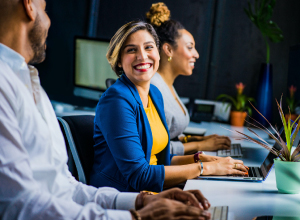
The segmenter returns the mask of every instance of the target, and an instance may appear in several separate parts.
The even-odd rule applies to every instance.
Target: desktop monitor
[[[106,58],[106,54],[108,49],[109,44],[109,40],[97,39],[93,38],[81,37],[76,36],[74,42],[74,95],[89,99],[98,100],[102,94],[106,90],[106,86],[105,82],[107,78],[117,79],[118,77],[112,69]]]

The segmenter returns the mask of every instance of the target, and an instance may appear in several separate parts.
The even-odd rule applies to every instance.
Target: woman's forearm
[[[195,162],[194,159],[194,155],[188,155],[186,156],[175,156],[172,158],[171,165],[182,165],[191,164]]]
[[[174,186],[187,180],[190,179],[194,178],[200,175],[201,169],[200,164],[198,163],[192,163],[194,164],[190,164],[178,166],[165,166],[165,173],[164,188],[168,188]]]
[[[184,154],[187,155],[193,154],[199,151],[198,148],[198,142],[190,142],[182,144],[184,145]]]

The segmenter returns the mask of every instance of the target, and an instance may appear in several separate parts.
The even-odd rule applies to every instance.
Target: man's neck
[[[4,31],[6,27],[2,27],[0,33],[0,43],[1,43],[15,51],[25,58],[25,62],[27,63],[31,60],[30,59],[32,52],[31,46],[28,39],[27,34],[25,29],[19,26],[13,29],[6,29],[12,31]]]

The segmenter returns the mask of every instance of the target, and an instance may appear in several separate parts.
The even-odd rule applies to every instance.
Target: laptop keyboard
[[[224,157],[230,156],[233,157],[242,157],[241,145],[239,144],[232,144],[230,149],[226,150],[227,149],[222,150],[218,150],[217,152],[217,156]]]
[[[209,210],[209,211],[211,214],[211,220],[227,220],[228,218],[228,206],[218,206],[216,207],[211,207]]]
[[[249,176],[250,177],[262,177],[262,174],[259,168],[257,167],[249,167],[249,172],[248,170]]]

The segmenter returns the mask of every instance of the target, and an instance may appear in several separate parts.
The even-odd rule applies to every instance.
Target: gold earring
[[[172,56],[168,57],[168,62],[171,62],[172,61],[172,57],[170,57]]]

